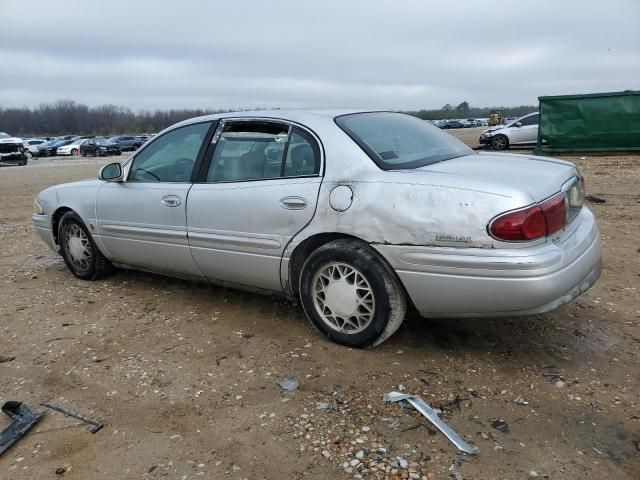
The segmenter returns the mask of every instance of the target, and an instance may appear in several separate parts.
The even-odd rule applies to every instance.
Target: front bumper
[[[482,144],[490,144],[491,142],[491,138],[492,138],[490,134],[482,134],[479,138],[479,143]]]
[[[36,231],[43,241],[51,248],[58,253],[58,248],[56,244],[52,230],[51,216],[42,214],[33,214],[32,219],[33,225]]]
[[[530,248],[494,249],[395,246],[391,245],[375,245],[396,271],[408,294],[423,317],[482,317],[528,315],[547,312],[569,302],[586,291],[595,283],[601,272],[601,258],[599,232],[593,215],[586,207],[581,212],[569,227],[570,231],[556,244],[550,242]]]

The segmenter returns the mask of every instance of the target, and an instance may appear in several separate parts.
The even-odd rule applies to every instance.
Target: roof
[[[346,108],[334,108],[330,109],[275,109],[250,111],[228,112],[221,113],[191,118],[177,124],[182,125],[210,120],[215,120],[225,118],[239,118],[246,117],[263,118],[284,120],[304,124],[317,122],[319,120],[332,119],[341,115],[370,112],[376,110]]]

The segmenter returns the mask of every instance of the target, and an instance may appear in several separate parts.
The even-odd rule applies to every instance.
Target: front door
[[[177,128],[159,136],[136,154],[125,170],[126,180],[121,182],[106,182],[99,190],[96,204],[97,224],[97,233],[106,251],[106,255],[113,261],[161,273],[176,273],[186,275],[203,276],[195,264],[189,250],[186,227],[186,215],[187,197],[192,184],[194,166],[204,153],[207,134],[212,122],[204,122]]]
[[[273,291],[281,291],[280,264],[284,249],[291,238],[311,220],[315,211],[321,179],[321,150],[315,137],[304,129],[273,121],[247,120],[243,121],[227,121],[219,126],[214,139],[216,143],[205,177],[195,184],[190,191],[187,206],[188,232],[192,255],[202,272],[210,279],[252,286]]]
[[[511,144],[524,144],[535,143],[537,142],[538,130],[539,114],[533,114],[523,118],[518,122],[522,125],[519,127],[512,127]]]

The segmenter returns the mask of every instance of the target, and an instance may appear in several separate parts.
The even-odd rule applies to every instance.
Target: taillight
[[[494,219],[490,225],[490,232],[495,238],[508,241],[513,241],[532,240],[546,236],[547,232],[546,223],[542,208],[537,205],[525,209],[504,214]]]
[[[567,220],[566,198],[564,194],[559,194],[542,203],[540,206],[544,215],[546,222],[546,228],[547,230],[546,235],[550,235],[560,230],[566,226]]]

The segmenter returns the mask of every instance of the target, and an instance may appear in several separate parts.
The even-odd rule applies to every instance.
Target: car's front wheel
[[[68,268],[76,277],[87,280],[93,280],[101,278],[107,275],[112,271],[112,267],[110,263],[102,254],[95,244],[92,238],[81,219],[75,212],[70,211],[64,214],[60,221],[58,229],[58,240],[63,258]]]
[[[74,156],[78,156],[78,149],[72,149],[71,151],[71,155]]]
[[[339,239],[321,246],[311,254],[304,264],[300,278],[299,288],[302,305],[310,321],[327,338],[339,344],[355,347],[367,347],[381,343],[392,335],[400,327],[406,312],[406,296],[402,287],[393,273],[371,248],[363,242],[350,239]]]
[[[505,135],[495,135],[491,140],[491,145],[494,150],[503,150],[507,148],[509,144],[508,139]]]

